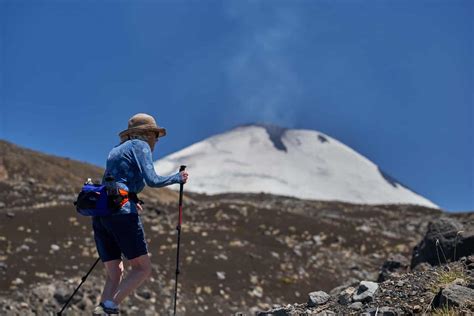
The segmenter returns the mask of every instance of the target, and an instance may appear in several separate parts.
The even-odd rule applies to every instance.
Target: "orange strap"
[[[121,207],[129,201],[128,194],[129,193],[125,190],[121,189],[119,189],[119,194],[124,197],[124,198],[121,203],[120,206]]]

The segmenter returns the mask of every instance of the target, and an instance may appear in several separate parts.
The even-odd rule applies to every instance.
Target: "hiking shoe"
[[[102,301],[98,306],[96,306],[93,312],[93,315],[104,315],[119,314],[119,309],[117,308],[109,308],[104,305]]]
[[[102,303],[101,303],[97,306],[96,306],[92,314],[93,315],[105,315],[105,311],[103,310]]]

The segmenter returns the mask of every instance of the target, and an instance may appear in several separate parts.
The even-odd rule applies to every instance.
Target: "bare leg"
[[[104,288],[102,293],[101,302],[103,302],[106,300],[113,300],[114,295],[122,279],[124,269],[122,260],[114,260],[108,261],[104,263],[106,270],[107,276]]]
[[[131,265],[131,271],[128,272],[125,278],[121,281],[115,294],[113,300],[116,304],[120,304],[126,296],[127,296],[142,284],[151,274],[152,270],[150,256],[146,254],[133,259],[129,260],[129,264]]]

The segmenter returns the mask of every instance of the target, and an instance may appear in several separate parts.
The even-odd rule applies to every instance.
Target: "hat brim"
[[[157,138],[166,136],[166,129],[162,127],[136,127],[132,128],[129,128],[119,133],[119,136],[122,137],[129,135],[135,132],[153,131],[154,132],[157,134]]]

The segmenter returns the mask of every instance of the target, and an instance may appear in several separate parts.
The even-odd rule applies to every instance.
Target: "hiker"
[[[106,182],[106,176],[113,176],[119,188],[128,192],[130,198],[115,214],[104,216],[92,216],[92,222],[96,246],[101,260],[105,266],[107,276],[100,303],[94,310],[94,315],[111,314],[119,314],[118,306],[124,299],[128,295],[138,287],[151,275],[152,269],[142,223],[139,212],[143,210],[140,201],[135,194],[143,190],[145,183],[151,187],[161,187],[177,183],[186,183],[189,174],[184,171],[168,176],[160,176],[155,173],[152,158],[152,154],[156,142],[162,137],[166,135],[166,130],[158,126],[154,118],[147,114],[139,113],[129,119],[127,129],[119,133],[120,143],[111,150],[108,157],[102,184]],[[131,271],[122,279],[124,270],[122,253],[131,267]]]

